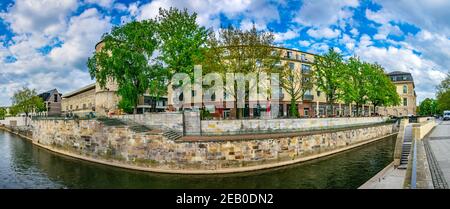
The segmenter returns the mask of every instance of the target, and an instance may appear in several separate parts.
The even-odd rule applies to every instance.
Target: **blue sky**
[[[93,82],[87,71],[86,62],[103,33],[108,32],[112,26],[122,24],[134,20],[140,20],[155,17],[159,7],[167,8],[171,7],[186,8],[190,11],[198,13],[198,24],[215,29],[231,24],[242,29],[249,29],[254,23],[258,29],[273,30],[278,45],[314,53],[322,53],[333,46],[347,57],[355,55],[366,61],[379,63],[388,71],[405,71],[413,73],[419,102],[427,97],[434,97],[435,87],[445,76],[450,65],[450,1],[444,0],[299,0],[290,1],[251,0],[228,0],[222,1],[212,0],[170,1],[164,0],[142,1],[107,0],[4,0],[0,2],[0,106],[10,105],[12,93],[23,86],[43,91],[58,88],[63,94]]]

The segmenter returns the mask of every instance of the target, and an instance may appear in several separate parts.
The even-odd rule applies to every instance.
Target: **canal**
[[[32,144],[27,140],[0,130],[0,188],[357,188],[393,161],[393,153],[395,142],[395,135],[364,146],[331,156],[290,166],[256,172],[221,175],[180,175],[151,173],[127,170],[83,161],[55,154]]]

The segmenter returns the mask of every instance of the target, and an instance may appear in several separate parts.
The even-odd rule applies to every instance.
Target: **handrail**
[[[412,167],[411,184],[411,189],[416,189],[416,185],[417,173],[417,141],[415,140],[413,140],[414,144],[413,151],[413,156]]]

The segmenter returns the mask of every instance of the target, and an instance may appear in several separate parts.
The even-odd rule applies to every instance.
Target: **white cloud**
[[[266,30],[267,28],[265,24],[264,24],[253,22],[252,21],[248,19],[245,19],[240,22],[240,29],[243,30],[249,30],[253,28],[253,24],[257,30]]]
[[[324,53],[328,51],[330,47],[327,44],[323,43],[316,43],[312,44],[310,48],[311,48],[311,52],[313,53],[320,54]]]
[[[279,43],[299,37],[299,34],[296,32],[290,29],[285,32],[279,32],[274,34],[276,44],[277,43]]]
[[[338,37],[341,33],[342,32],[338,29],[332,29],[328,27],[323,27],[325,28],[312,28],[307,31],[307,34],[312,37],[317,39],[324,38],[329,39]]]
[[[77,0],[67,0],[63,1],[57,0],[42,0],[38,1],[32,0],[17,0],[13,6],[5,13],[0,14],[0,17],[6,21],[15,33],[30,33],[37,32],[46,35],[56,36],[65,28],[66,16],[71,12],[77,9],[78,5]]]
[[[398,22],[404,22],[416,25],[420,28],[433,32],[446,34],[448,37],[450,34],[450,13],[448,12],[450,7],[450,1],[444,0],[417,0],[413,2],[413,3],[407,0],[398,0],[394,1],[390,0],[375,0],[376,3],[382,6],[382,9],[376,14],[383,17],[377,19],[387,19],[391,21]]]
[[[1,15],[7,20],[15,34],[11,38],[11,42],[4,47],[1,43],[0,52],[0,69],[2,69],[0,76],[0,106],[10,104],[10,98],[15,91],[23,86],[32,88],[36,88],[38,92],[46,91],[53,88],[57,88],[64,93],[75,89],[92,82],[86,68],[87,57],[91,55],[94,50],[94,46],[100,39],[102,34],[108,31],[111,27],[110,18],[101,14],[94,8],[86,9],[77,16],[72,16],[73,8],[69,8],[63,3],[68,3],[69,1],[62,3],[54,2],[55,4],[49,5],[46,11],[50,13],[57,11],[63,11],[60,13],[55,13],[52,18],[46,14],[37,14],[30,12],[27,18],[33,22],[42,19],[46,19],[45,23],[37,22],[32,24],[41,24],[28,27],[20,21],[15,23],[16,18],[22,17],[22,12],[38,8],[45,10],[39,2],[35,1],[31,2],[19,1],[18,5],[14,5]],[[5,56],[12,56],[16,58],[16,62],[3,62]],[[49,28],[58,28],[50,33]],[[71,5],[77,6],[76,2]],[[58,10],[57,5],[61,6]],[[30,7],[25,10],[24,7]]]
[[[299,41],[299,44],[304,47],[307,47],[311,45],[311,42],[306,40],[301,40],[303,41]]]
[[[363,45],[355,49],[355,54],[365,61],[380,63],[388,72],[395,71],[402,71],[411,73],[415,81],[418,100],[423,100],[426,96],[430,96],[435,90],[435,86],[445,77],[445,73],[437,70],[438,66],[434,63],[416,54],[411,50],[402,48],[390,47],[385,48],[372,46]]]
[[[359,6],[359,0],[305,0],[302,5],[300,9],[293,20],[305,26],[328,26],[337,23],[341,19],[345,19],[350,17],[354,14],[347,8]]]
[[[359,35],[359,31],[355,28],[352,28],[350,31],[350,33],[354,36],[358,36]]]
[[[222,14],[229,18],[235,18],[240,17],[254,22],[259,25],[265,25],[269,22],[274,21],[279,21],[279,14],[276,2],[274,2],[243,0],[213,1],[202,1],[198,0],[190,1],[155,0],[151,2],[143,5],[139,7],[136,15],[138,20],[157,17],[159,8],[163,8],[167,9],[171,7],[175,7],[179,9],[187,8],[191,12],[197,12],[197,20],[200,25],[218,28],[220,25],[220,14]]]
[[[81,68],[84,66],[88,56],[90,56],[94,49],[95,44],[100,40],[102,34],[109,30],[111,26],[109,18],[103,18],[94,7],[86,10],[78,16],[71,18],[67,32],[64,36],[60,37],[65,43],[60,47],[56,47],[50,52],[49,57],[52,61],[57,62],[63,65],[75,66]]]
[[[85,0],[86,3],[92,4],[96,4],[102,7],[107,8],[111,8],[114,4],[114,0]]]

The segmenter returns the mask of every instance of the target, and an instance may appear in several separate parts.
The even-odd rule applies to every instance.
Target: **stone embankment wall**
[[[359,125],[383,122],[387,120],[387,117],[354,117],[350,118],[321,118],[299,119],[260,119],[238,120],[211,120],[201,121],[201,127],[202,135],[219,135],[240,133],[263,132],[276,132],[289,131],[315,129],[325,127],[338,127],[354,125]]]
[[[25,126],[25,122],[26,117],[24,116],[22,117],[7,117],[3,120],[0,120],[0,125],[13,126]],[[32,119],[28,118],[28,122],[30,122],[30,120]]]
[[[354,147],[397,132],[395,124],[382,124],[334,132],[330,131],[304,136],[293,136],[281,138],[269,137],[265,139],[251,140],[219,140],[195,142],[179,140],[175,141],[165,138],[161,133],[156,131],[137,133],[126,126],[107,126],[96,120],[40,120],[34,122],[33,139],[34,143],[45,147],[51,150],[80,158],[117,166],[150,171],[176,173],[215,173],[238,172],[280,166],[315,158]]]

